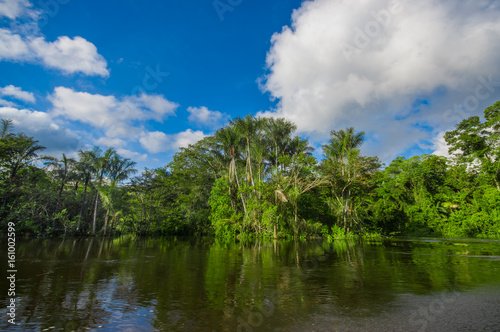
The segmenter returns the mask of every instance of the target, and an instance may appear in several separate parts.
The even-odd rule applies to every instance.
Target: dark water
[[[110,240],[95,239],[77,240],[72,239],[17,241],[17,299],[16,326],[9,325],[3,308],[0,330],[73,331],[99,330],[106,331],[500,331],[500,242],[474,240],[406,240],[347,242],[256,242],[250,245],[237,244],[227,245],[208,239],[144,239],[122,238]],[[2,291],[1,304],[4,309],[7,305],[7,280],[3,277],[0,282]],[[7,270],[6,243],[2,241],[0,269]]]

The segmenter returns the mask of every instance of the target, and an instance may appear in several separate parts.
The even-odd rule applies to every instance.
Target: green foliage
[[[221,178],[216,181],[211,193],[209,200],[210,210],[210,214],[209,218],[214,229],[216,237],[234,237],[240,230],[241,215],[237,214],[231,205],[231,201],[228,192],[228,186],[226,178]]]
[[[198,142],[180,150],[165,168],[145,170],[135,177],[135,161],[119,156],[114,148],[79,151],[75,160],[63,154],[61,158],[38,156],[43,149],[35,138],[12,132],[12,121],[2,120],[0,131],[0,214],[3,230],[8,221],[15,221],[19,232],[40,235],[106,235],[130,233],[141,235],[215,235],[220,241],[261,237],[304,239],[321,235],[329,240],[391,236],[500,237],[500,101],[485,110],[483,119],[476,116],[464,120],[444,136],[453,156],[449,158],[432,155],[415,156],[409,159],[397,157],[383,171],[377,157],[362,156],[360,150],[365,134],[354,129],[332,130],[330,139],[322,148],[324,157],[319,162],[311,154],[313,150],[306,139],[294,135],[296,125],[284,119],[245,117],[236,119]]]

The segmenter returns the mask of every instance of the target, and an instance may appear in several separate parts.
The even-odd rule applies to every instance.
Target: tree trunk
[[[344,227],[344,231],[347,232],[347,228],[348,210],[348,202],[346,197],[345,192],[342,193],[343,199],[343,211]]]
[[[81,207],[80,209],[78,222],[77,227],[77,232],[79,231],[84,208],[86,201],[86,195],[88,183],[88,181],[90,180],[86,179],[84,190]]]
[[[245,218],[247,215],[247,213],[245,201],[242,193],[240,191],[240,196],[242,203],[244,211]],[[236,181],[238,189],[239,192],[240,187],[239,180],[237,174],[236,167],[236,165],[234,169]]]
[[[95,204],[93,217],[92,230],[92,235],[95,235],[96,225],[97,212],[99,199],[99,192],[97,191],[95,200]]]
[[[112,220],[110,227],[109,233],[110,237],[113,233],[114,226],[116,218],[117,217],[113,217]]]
[[[55,214],[57,214],[59,211],[59,207],[61,202],[62,194],[64,187],[64,180],[62,180],[61,186],[59,192],[57,201],[55,210]],[[57,219],[53,218],[52,227],[53,230],[55,228],[55,224],[56,220]]]
[[[277,141],[276,139],[275,150],[275,154],[276,166],[278,169],[278,146]]]
[[[251,162],[250,147],[250,142],[248,138],[247,140],[247,166],[249,170],[249,176],[251,180],[251,183],[253,187],[255,186],[253,176],[253,174]]]
[[[56,215],[59,211],[59,208],[61,200],[64,187],[64,179],[61,184],[61,185],[58,195],[58,199],[56,204],[55,213]]]
[[[108,221],[110,209],[108,208],[106,213],[104,227],[104,234],[102,235],[106,236]]]
[[[298,231],[298,221],[297,204],[298,206],[297,200],[294,205],[294,216],[295,221],[294,230],[295,236],[297,239]]]

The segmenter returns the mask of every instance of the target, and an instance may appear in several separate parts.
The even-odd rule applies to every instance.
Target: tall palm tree
[[[110,163],[116,153],[115,148],[108,148],[102,155],[102,150],[98,149],[93,157],[93,166],[95,170],[97,185],[101,187],[104,176],[107,175],[110,169]],[[99,192],[96,186],[96,193],[94,210],[92,226],[92,234],[95,235],[96,228],[97,212],[99,200]]]
[[[237,118],[233,121],[231,123],[240,134],[246,141],[246,161],[247,179],[248,183],[250,183],[255,186],[253,175],[251,159],[251,151],[250,147],[252,141],[257,134],[262,122],[257,119],[253,118],[254,117],[250,114],[243,118]]]
[[[352,226],[351,199],[351,187],[356,165],[356,160],[358,160],[360,151],[359,148],[364,141],[365,135],[363,131],[356,133],[353,126],[345,130],[331,131],[331,138],[328,144],[323,145],[323,151],[326,158],[324,162],[330,168],[334,167],[332,171],[336,172],[340,170],[341,178],[338,179],[336,187],[341,191],[339,195],[335,194],[339,206],[343,216],[344,226],[344,230],[347,230],[347,224],[350,214]],[[332,201],[331,206],[335,206]],[[330,173],[330,177],[334,176]]]
[[[289,140],[291,134],[297,129],[296,125],[288,121],[283,118],[267,118],[265,124],[266,134],[270,140],[274,143],[275,157],[275,164],[278,168],[278,162],[279,150],[283,151],[286,141]]]
[[[285,150],[286,153],[291,156],[297,156],[301,153],[303,153],[307,156],[310,156],[314,150],[315,149],[310,146],[309,147],[309,143],[307,139],[303,139],[299,136],[295,136],[294,138],[288,141]]]
[[[267,151],[269,144],[269,142],[265,136],[261,135],[255,138],[252,147],[252,152],[255,157],[256,165],[257,163],[258,174],[257,178],[260,183],[265,175],[265,169],[266,163]]]
[[[95,157],[98,153],[99,147],[95,147],[90,151],[84,151],[80,149],[78,152],[78,162],[76,163],[76,167],[77,173],[84,184],[84,188],[81,206],[80,207],[78,222],[77,227],[77,233],[80,229],[81,223],[83,217],[83,213],[86,203],[86,197],[88,186],[91,180],[93,172],[95,173],[94,165],[94,161]]]
[[[111,180],[114,180],[120,182],[128,179],[131,175],[136,173],[138,171],[134,167],[137,163],[128,158],[121,158],[118,154],[114,154],[110,161],[109,165],[109,169],[108,173]]]
[[[117,154],[115,153],[110,160],[109,163],[108,175],[111,181],[111,183],[107,191],[100,190],[99,192],[106,208],[106,213],[104,225],[104,236],[106,235],[109,217],[111,211],[115,206],[115,201],[119,194],[119,189],[117,186],[118,182],[128,179],[129,176],[137,172],[137,171],[134,167],[137,163],[127,158],[122,158]]]
[[[323,145],[323,148],[325,155],[328,159],[337,160],[342,164],[344,164],[346,158],[351,151],[360,147],[363,143],[365,139],[365,132],[363,131],[356,133],[354,127],[351,127],[344,130],[342,129],[337,131],[333,130],[330,132],[331,137],[328,144]]]
[[[46,167],[51,168],[56,177],[59,178],[61,183],[59,188],[57,201],[55,209],[55,215],[60,211],[60,206],[62,198],[62,194],[66,183],[69,178],[74,166],[76,162],[74,158],[69,158],[63,153],[61,159],[56,158],[51,156],[47,156],[43,157]],[[53,221],[53,228],[55,225],[55,218]]]
[[[236,158],[239,154],[239,148],[241,141],[242,137],[235,128],[231,126],[227,126],[220,129],[214,134],[218,142],[218,148],[222,150],[225,155],[229,157],[230,161],[228,166],[229,188],[229,194],[232,198],[231,191],[231,187],[235,178],[238,190],[240,186],[237,173],[236,162]],[[246,216],[246,205],[243,196],[240,191],[240,195],[243,205],[244,212]],[[234,208],[235,206],[234,202],[233,204]]]

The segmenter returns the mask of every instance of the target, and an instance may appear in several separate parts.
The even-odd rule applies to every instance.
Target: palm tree
[[[265,124],[266,134],[270,140],[274,143],[275,155],[275,164],[278,168],[278,163],[279,149],[284,150],[285,143],[289,138],[292,133],[297,129],[296,125],[292,123],[287,121],[283,118],[267,118]]]
[[[109,163],[108,175],[111,180],[111,183],[107,191],[100,190],[101,197],[106,208],[106,213],[104,227],[104,237],[106,234],[109,217],[111,210],[115,207],[117,198],[119,195],[119,189],[116,184],[125,180],[131,175],[137,172],[137,170],[133,168],[137,163],[127,158],[122,159],[119,155],[115,153],[110,160]]]
[[[138,171],[134,167],[137,163],[128,158],[121,158],[118,154],[114,154],[114,155],[110,161],[109,165],[109,169],[108,173],[111,180],[120,182],[128,179],[131,175],[136,173]]]
[[[328,159],[337,160],[342,164],[344,164],[344,161],[348,155],[352,150],[360,147],[363,143],[365,139],[365,132],[363,131],[356,133],[354,127],[350,127],[345,130],[337,130],[339,131],[332,130],[330,134],[332,138],[329,140],[329,144],[323,145],[323,148],[325,155]]]
[[[86,197],[88,186],[92,178],[92,174],[96,172],[94,168],[94,162],[95,157],[100,149],[98,147],[94,147],[92,151],[84,151],[80,149],[78,152],[79,159],[75,167],[80,178],[84,183],[84,189],[81,206],[80,207],[78,222],[77,227],[77,233],[80,229],[81,221],[83,217],[83,213],[86,203]]]
[[[285,148],[286,153],[291,156],[297,156],[301,153],[303,153],[307,156],[310,156],[314,150],[315,149],[310,146],[309,147],[309,143],[307,139],[303,139],[299,136],[295,136],[294,138],[287,142],[287,144]]]
[[[104,227],[104,231],[103,235],[106,236],[107,230],[108,221],[111,210],[115,210],[115,206],[117,203],[117,198],[119,195],[119,189],[116,184],[117,184],[117,180],[112,180],[110,186],[104,187],[106,186],[101,186],[97,185],[97,189],[103,203],[103,205],[106,209],[106,213]]]
[[[108,148],[102,155],[102,150],[98,149],[93,156],[93,168],[94,166],[98,186],[101,186],[104,176],[107,175],[110,169],[110,163],[116,153],[115,148]],[[93,216],[92,229],[92,234],[95,235],[97,215],[97,211],[99,200],[99,192],[96,185],[96,192],[94,212]]]
[[[228,166],[229,188],[229,194],[232,199],[231,190],[231,186],[235,178],[236,179],[237,189],[240,187],[237,173],[236,162],[236,157],[240,154],[238,149],[240,145],[242,137],[234,127],[228,126],[220,129],[214,134],[218,142],[218,148],[223,151],[224,154],[229,157],[230,161]],[[246,205],[244,199],[240,191],[240,195],[242,202],[245,215],[246,217]],[[233,207],[237,206],[232,202]]]
[[[61,160],[51,156],[47,156],[43,157],[45,165],[49,168],[52,168],[52,172],[55,173],[56,178],[59,178],[61,182],[60,187],[58,192],[58,196],[54,214],[56,214],[59,212],[64,186],[69,178],[74,165],[77,162],[72,158],[68,158],[63,152]],[[52,227],[55,228],[55,219],[54,217]]]
[[[246,141],[246,158],[247,180],[248,182],[255,186],[252,169],[251,156],[251,149],[250,151],[251,142],[256,135],[261,125],[262,121],[253,118],[251,114],[250,114],[243,118],[237,118],[233,121],[231,123],[239,133]]]
[[[0,140],[3,140],[9,138],[14,137],[14,134],[10,130],[13,125],[12,124],[12,120],[8,119],[2,119],[1,122],[2,123],[0,133]]]
[[[335,181],[337,190],[342,190],[339,194],[335,193],[337,202],[343,216],[344,226],[344,230],[347,230],[347,224],[350,214],[352,227],[351,198],[351,187],[360,151],[359,148],[364,141],[365,132],[355,133],[353,126],[345,130],[331,131],[331,138],[328,144],[323,145],[323,151],[326,158],[323,164],[330,169],[328,177],[335,179],[335,174],[331,174],[340,170],[341,179],[331,180],[332,186]],[[338,206],[331,201],[330,207]]]

